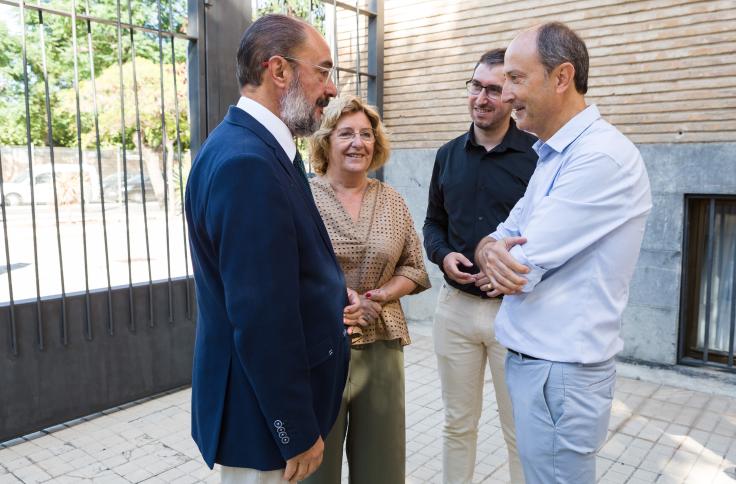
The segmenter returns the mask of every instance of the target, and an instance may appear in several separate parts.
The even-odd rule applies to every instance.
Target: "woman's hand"
[[[344,324],[348,326],[348,334],[352,334],[356,331],[355,326],[360,326],[364,327],[378,319],[382,309],[380,304],[360,295],[352,289],[348,288],[348,296],[350,304],[345,307],[343,316]]]
[[[377,304],[381,307],[385,304],[391,300],[391,298],[387,290],[382,288],[378,288],[367,292],[364,294],[365,298]]]

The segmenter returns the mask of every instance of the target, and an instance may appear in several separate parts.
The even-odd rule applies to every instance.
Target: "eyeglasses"
[[[473,96],[477,96],[481,94],[481,92],[485,90],[486,96],[490,99],[497,100],[501,98],[502,92],[502,86],[494,84],[484,85],[477,81],[472,79],[465,82],[468,94]]]
[[[360,138],[364,143],[373,143],[375,140],[375,135],[373,129],[368,129],[359,131],[355,131],[346,128],[336,131],[335,135],[338,140],[342,142],[349,142],[353,140],[357,134]]]
[[[327,84],[332,77],[336,67],[326,67],[318,65],[312,64],[301,59],[296,58],[288,56],[280,56],[288,60],[304,64],[315,68],[319,70],[325,84]]]

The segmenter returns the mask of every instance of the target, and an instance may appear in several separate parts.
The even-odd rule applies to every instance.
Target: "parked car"
[[[127,184],[123,183],[123,172],[117,172],[103,178],[102,182],[105,202],[125,202],[126,186],[129,201],[138,202],[142,202],[143,198],[143,190],[141,185],[140,172],[128,172],[127,180]],[[143,186],[145,190],[146,201],[150,201],[155,199],[155,193],[149,177],[145,174]]]
[[[33,167],[33,195],[36,204],[45,204],[54,203],[53,177],[55,173],[56,183],[56,196],[59,204],[72,204],[81,202],[81,193],[79,181],[80,169],[78,164],[55,164],[52,174],[52,164],[44,164]],[[31,193],[30,172],[26,171],[18,175],[10,181],[3,183],[4,195],[3,202],[9,206],[31,203]],[[99,180],[97,171],[92,165],[82,165],[84,180],[83,184],[85,201],[99,201]]]

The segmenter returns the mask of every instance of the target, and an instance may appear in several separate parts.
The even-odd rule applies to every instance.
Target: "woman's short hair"
[[[320,128],[310,137],[310,163],[312,168],[317,174],[322,175],[326,173],[329,161],[330,145],[330,135],[343,115],[362,112],[367,116],[374,132],[375,140],[373,150],[373,158],[367,171],[374,171],[385,165],[390,153],[390,143],[377,110],[363,101],[360,97],[352,95],[344,95],[332,100],[325,110]]]

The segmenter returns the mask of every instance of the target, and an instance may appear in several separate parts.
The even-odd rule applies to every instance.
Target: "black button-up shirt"
[[[512,118],[510,126],[501,143],[489,151],[475,142],[472,123],[468,132],[442,146],[437,153],[430,185],[428,207],[423,229],[425,247],[429,259],[442,269],[443,258],[450,252],[460,252],[473,262],[475,248],[480,240],[494,231],[499,224],[505,220],[511,210],[524,193],[537,162],[537,155],[531,147],[537,139],[532,135],[518,129]],[[486,297],[474,284],[461,285],[445,276],[445,280],[452,286],[474,295]],[[476,273],[480,270],[475,266],[468,268],[460,265],[460,270],[470,273]]]

